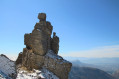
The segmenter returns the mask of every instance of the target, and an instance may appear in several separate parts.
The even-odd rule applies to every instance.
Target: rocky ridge
[[[59,38],[54,31],[53,36],[52,38],[51,36],[53,28],[53,27],[50,22],[46,21],[46,14],[44,13],[39,13],[38,18],[40,20],[38,24],[37,22],[36,24],[32,32],[33,33],[25,34],[24,37],[24,43],[26,46],[27,47],[23,49],[23,52],[19,53],[19,55],[16,61],[16,64],[17,66],[22,65],[20,66],[25,67],[29,70],[38,69],[45,69],[51,72],[56,75],[59,79],[68,79],[68,75],[70,71],[72,64],[69,62],[65,60],[60,56],[58,55],[59,45]],[[50,78],[46,78],[44,79],[48,79]],[[53,79],[55,79],[54,77]]]
[[[0,79],[15,79],[16,77],[16,71],[15,62],[11,60],[6,56],[2,54],[0,56]]]

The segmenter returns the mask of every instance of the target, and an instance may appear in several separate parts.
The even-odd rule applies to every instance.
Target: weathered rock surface
[[[16,62],[16,65],[20,64],[24,67],[25,67],[30,70],[35,69],[40,69],[45,68],[49,70],[49,71],[53,73],[61,79],[68,79],[68,74],[70,71],[72,64],[69,62],[65,60],[60,56],[57,55],[59,50],[59,37],[55,35],[57,34],[54,31],[53,35],[53,39],[51,36],[53,28],[50,22],[46,21],[46,14],[42,13],[41,12],[38,16],[38,19],[40,19],[39,23],[36,23],[36,24],[32,32],[33,33],[27,34],[25,34],[24,37],[24,43],[26,46],[26,48],[24,48],[22,53],[20,53]]]
[[[69,62],[65,60],[60,56],[56,55],[52,50],[49,50],[47,54],[45,56],[44,65],[43,66],[55,74],[61,79],[68,79],[68,74],[70,71],[72,64]]]
[[[53,34],[53,38],[51,40],[51,50],[53,50],[55,54],[58,54],[59,46],[59,37],[57,37],[55,31]]]
[[[26,48],[23,49],[22,58],[22,66],[24,66],[28,69],[30,70],[34,69],[38,69],[42,68],[44,60],[44,56],[39,56],[41,55],[34,54],[32,50],[29,50]]]
[[[23,52],[19,53],[18,57],[15,63],[18,64],[22,63],[22,53]]]
[[[46,21],[46,14],[42,13],[40,15],[39,13],[38,19],[39,17],[40,21],[41,22],[37,23],[36,24],[33,31],[31,31],[33,32],[29,34],[25,34],[24,39],[25,37],[24,42],[24,43],[28,49],[32,49],[34,53],[41,55],[45,55],[48,49],[50,49],[50,42],[52,31],[52,24],[51,26],[50,22]]]

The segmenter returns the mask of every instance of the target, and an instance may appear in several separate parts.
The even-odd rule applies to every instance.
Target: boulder
[[[39,13],[38,18],[39,19],[41,20],[39,21],[46,21],[46,14],[44,13]]]

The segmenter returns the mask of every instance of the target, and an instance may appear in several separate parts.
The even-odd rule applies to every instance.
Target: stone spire
[[[37,23],[36,23],[34,28],[32,32],[33,33],[25,34],[24,37],[24,43],[26,46],[26,48],[24,48],[22,53],[20,53],[17,59],[16,64],[16,65],[21,64],[24,68],[25,66],[28,70],[37,69],[43,69],[43,68],[47,69],[53,73],[57,76],[60,78],[58,79],[68,79],[68,74],[70,71],[72,64],[69,62],[65,60],[60,56],[57,55],[59,50],[59,38],[54,31],[53,36],[52,38],[51,36],[53,28],[53,27],[50,22],[46,21],[46,14],[44,13],[39,13],[38,18],[40,21]]]
[[[53,33],[53,37],[51,41],[51,49],[56,53],[54,54],[58,54],[59,48],[59,37],[55,35],[57,34],[54,32]]]
[[[34,53],[41,55],[45,55],[49,48],[50,50],[51,46],[50,47],[51,43],[51,40],[50,42],[53,27],[52,26],[50,22],[46,21],[46,14],[44,13],[39,13],[38,18],[40,21],[38,24],[37,22],[34,28],[34,29],[31,34],[25,34],[25,41],[24,41],[27,48],[28,48],[32,49]]]

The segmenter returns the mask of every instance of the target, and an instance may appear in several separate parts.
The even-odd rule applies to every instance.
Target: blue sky
[[[47,21],[50,21],[53,26],[53,31],[57,33],[57,34],[60,38],[60,49],[59,54],[65,56],[72,56],[72,52],[73,54],[74,52],[75,56],[80,56],[87,57],[88,54],[84,54],[85,51],[90,52],[91,49],[91,51],[98,50],[103,50],[102,48],[106,47],[106,49],[111,49],[110,47],[115,48],[113,47],[118,48],[119,42],[119,0],[24,0],[0,0],[0,45],[0,53],[2,53],[10,55],[16,55],[23,50],[24,46],[24,34],[27,33],[31,33],[34,27],[35,23],[39,21],[37,18],[38,14],[38,13],[45,12],[47,15]],[[113,55],[119,56],[119,49],[116,49],[116,54],[112,52]],[[108,53],[104,54],[104,50],[103,53],[98,57],[104,57],[104,55],[108,58]],[[92,53],[93,55],[89,57],[95,57],[96,51]]]

